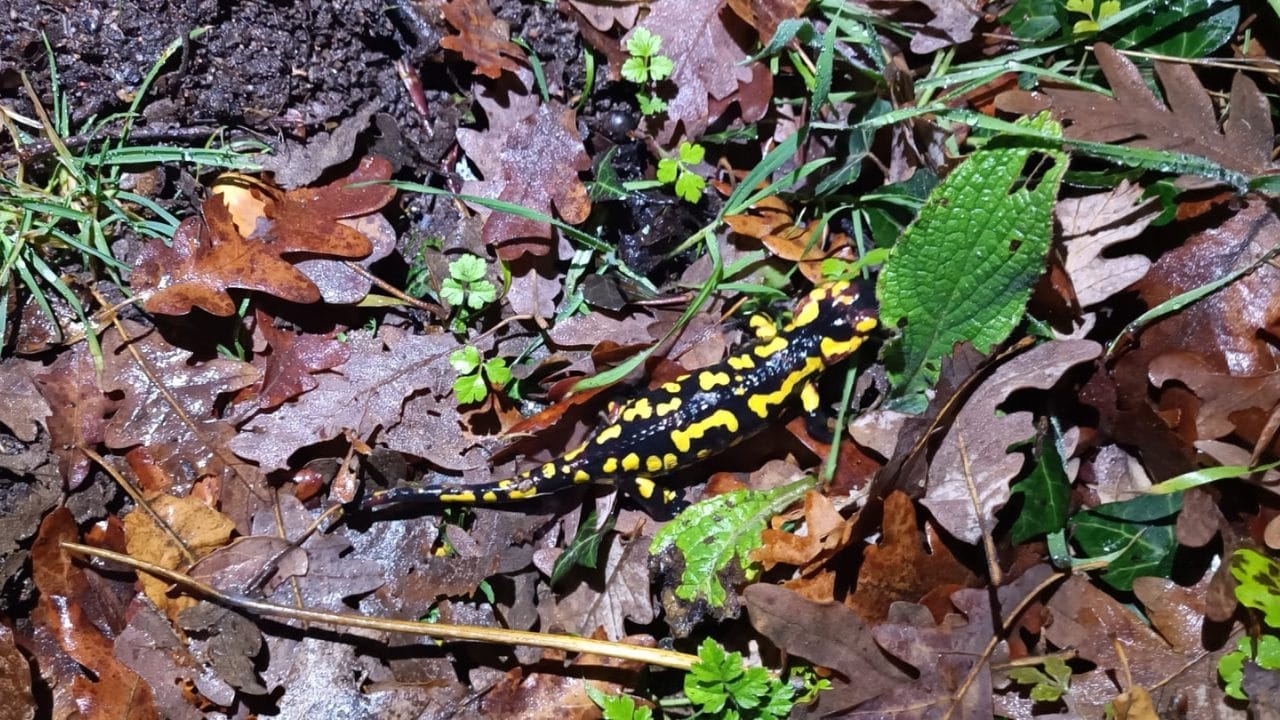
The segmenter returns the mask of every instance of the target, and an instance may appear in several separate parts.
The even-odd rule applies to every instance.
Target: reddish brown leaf
[[[80,448],[94,448],[104,440],[108,416],[115,410],[117,403],[99,390],[92,356],[87,347],[77,346],[68,352],[61,354],[45,372],[34,377],[38,388],[50,406],[60,409],[47,420],[52,448],[58,459],[58,465],[68,489],[77,490],[87,477],[90,461]]]
[[[509,40],[510,33],[508,24],[495,16],[485,0],[449,0],[440,8],[444,17],[460,34],[440,39],[441,46],[459,53],[467,61],[476,65],[476,71],[493,79],[499,78],[503,71],[515,73],[522,67],[524,56],[523,51]]]
[[[132,511],[123,517],[128,555],[170,569],[186,569],[189,565],[183,546],[198,558],[227,543],[235,526],[229,518],[192,497],[175,497],[171,495],[160,495],[146,499],[147,503],[172,534],[161,528],[150,513],[141,508]],[[139,578],[143,591],[157,607],[174,617],[182,610],[195,604],[195,600],[187,596],[170,598],[167,593],[171,583],[142,573]]]
[[[50,408],[34,383],[30,373],[41,368],[40,364],[11,357],[7,357],[0,361],[0,397],[4,397],[4,402],[0,404],[0,424],[10,429],[15,437],[25,442],[30,442],[36,439],[39,428],[46,424],[46,419],[51,413]]]
[[[905,494],[896,491],[884,500],[882,539],[880,543],[866,548],[855,591],[845,603],[867,621],[875,623],[886,619],[891,604],[898,601],[919,602],[924,595],[939,586],[970,585],[976,580],[971,572],[957,561],[931,528],[927,528],[928,549],[922,543],[913,504]]]
[[[719,0],[693,0],[685,2],[658,2],[638,27],[643,27],[663,39],[662,53],[674,61],[674,68],[667,82],[675,88],[675,96],[668,99],[667,121],[656,136],[660,145],[668,146],[683,125],[683,136],[693,138],[701,136],[718,114],[713,112],[712,101],[718,101],[722,108],[741,94],[772,94],[772,77],[768,72],[756,73],[759,63],[741,64],[749,56],[753,33]],[[742,103],[742,120],[749,123],[758,120],[767,108],[752,99]]]
[[[767,43],[774,35],[779,25],[782,21],[799,17],[808,4],[807,0],[728,0],[728,4],[739,17],[755,28],[762,42]]]
[[[158,711],[168,720],[199,720],[208,717],[192,704],[197,699],[184,693],[184,686],[193,684],[199,671],[199,663],[189,652],[168,621],[146,602],[136,602],[132,608],[128,626],[116,637],[113,647],[114,656],[145,680],[153,690]],[[231,705],[232,699],[220,698],[228,701],[223,705]]]
[[[0,706],[0,720],[30,720],[35,717],[37,707],[32,694],[31,670],[27,660],[15,645],[13,632],[4,623],[0,623],[0,694],[5,700]]]
[[[275,407],[316,387],[318,382],[312,375],[333,368],[346,362],[351,354],[349,346],[336,340],[332,335],[297,334],[275,327],[270,317],[260,312],[257,317],[259,330],[271,349],[263,362],[261,382],[259,392],[259,406],[265,409]]]
[[[781,530],[782,525],[791,521],[782,517],[775,517],[761,535],[762,545],[751,553],[751,560],[761,563],[767,571],[777,564],[786,564],[804,568],[814,564],[822,564],[836,552],[847,546],[851,539],[853,525],[840,515],[829,499],[820,493],[811,491],[805,494],[803,535]]]
[[[881,14],[885,14],[900,20],[913,20],[923,25],[911,39],[910,48],[914,54],[927,54],[954,45],[965,43],[973,38],[973,28],[981,17],[974,7],[961,0],[867,0],[866,5]]]
[[[595,690],[607,694],[617,694],[634,685],[643,668],[639,663],[583,653],[571,663],[567,672],[526,672],[520,668],[510,671],[502,681],[484,695],[479,708],[481,717],[518,717],[533,720],[592,720],[601,717],[600,710],[586,694],[585,686],[588,682]],[[645,636],[634,636],[622,639],[625,643],[650,647],[654,645],[652,638]],[[541,664],[559,660],[556,653],[547,651]],[[583,678],[603,678],[589,680]]]
[[[502,137],[487,137],[478,131],[462,130],[458,131],[458,143],[481,171],[485,180],[465,183],[463,192],[506,201],[547,215],[554,211],[568,224],[582,223],[590,213],[591,203],[578,174],[590,169],[590,159],[584,150],[574,111],[553,101],[517,123]],[[501,259],[512,260],[525,254],[546,255],[554,250],[550,225],[507,213],[494,212],[488,215],[483,231],[486,244],[497,246]]]
[[[1067,123],[1065,130],[1067,137],[1098,142],[1118,143],[1203,156],[1231,170],[1252,176],[1273,172],[1276,167],[1271,158],[1273,132],[1268,101],[1243,73],[1237,73],[1233,80],[1230,100],[1230,113],[1219,132],[1211,98],[1187,63],[1155,61],[1155,71],[1164,90],[1166,103],[1162,103],[1147,86],[1138,67],[1107,44],[1099,43],[1094,46],[1097,59],[1112,88],[1113,98],[1092,92],[1065,88],[1046,90],[1054,102],[1054,113]]]
[[[1227,704],[1224,694],[1218,689],[1217,664],[1220,656],[1235,645],[1234,640],[1224,647],[1225,637],[1208,637],[1201,631],[1204,620],[1204,594],[1209,578],[1192,588],[1184,588],[1165,580],[1136,580],[1135,590],[1146,605],[1153,627],[1144,623],[1138,614],[1088,582],[1084,576],[1070,576],[1047,604],[1053,618],[1045,630],[1045,637],[1057,647],[1076,649],[1080,658],[1096,664],[1098,669],[1073,676],[1068,700],[1075,711],[1090,717],[1101,714],[1105,705],[1128,688],[1117,685],[1117,678],[1132,677],[1132,687],[1149,690],[1161,718],[1174,711],[1187,718],[1239,718],[1241,713]],[[1124,659],[1117,656],[1116,645],[1123,647]]]

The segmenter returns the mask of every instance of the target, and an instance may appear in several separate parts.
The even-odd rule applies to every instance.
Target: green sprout
[[[674,69],[674,63],[669,57],[659,54],[662,46],[662,38],[645,28],[641,27],[635,29],[626,44],[630,57],[622,64],[621,73],[624,79],[643,87],[636,95],[642,115],[651,116],[667,110],[667,103],[656,94],[655,84],[669,78]]]
[[[676,158],[665,158],[659,161],[657,172],[657,179],[664,184],[674,185],[675,192],[678,197],[695,204],[699,201],[706,184],[706,180],[693,172],[689,167],[703,161],[706,149],[698,143],[681,142]]]
[[[484,362],[478,349],[472,346],[464,346],[450,354],[449,361],[458,375],[452,387],[460,404],[468,404],[480,402],[488,396],[491,387],[497,389],[504,387],[511,379],[511,372],[503,358],[494,358]]]
[[[741,653],[726,653],[722,647],[708,638],[699,647],[698,654],[700,661],[692,666],[684,681],[684,692],[689,701],[709,717],[757,718],[763,720],[789,717],[794,704],[794,690],[789,684],[771,676],[764,667],[744,667]]]
[[[441,299],[457,310],[452,328],[455,333],[463,332],[472,316],[483,308],[497,299],[497,289],[492,282],[486,279],[487,266],[483,259],[475,255],[466,254],[451,262],[449,266],[449,277],[443,281],[440,291]]]
[[[1066,0],[1066,7],[1068,11],[1085,15],[1087,19],[1076,21],[1073,26],[1073,32],[1078,35],[1095,33],[1099,31],[1101,22],[1120,11],[1121,5],[1120,0],[1104,0],[1100,3],[1095,0]]]

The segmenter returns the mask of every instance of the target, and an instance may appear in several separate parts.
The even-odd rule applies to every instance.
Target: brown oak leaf
[[[329,335],[297,334],[275,327],[271,318],[259,311],[257,327],[270,348],[270,354],[260,355],[262,377],[259,391],[259,406],[265,409],[277,406],[314,388],[318,383],[314,374],[331,369],[346,362],[350,356],[350,347]]]
[[[464,193],[501,200],[547,215],[554,211],[568,224],[584,222],[591,210],[591,202],[578,174],[590,169],[590,159],[584,150],[573,110],[554,101],[540,107],[531,115],[517,122],[501,139],[477,131],[463,130],[458,131],[458,143],[481,171],[484,180],[465,183]],[[525,254],[546,255],[553,251],[551,227],[546,223],[505,212],[491,212],[485,222],[483,233],[485,243],[496,247],[500,258],[509,262]]]
[[[1053,101],[1053,112],[1066,124],[1064,132],[1068,138],[1172,151],[1204,157],[1224,167],[1251,177],[1276,171],[1271,156],[1273,133],[1269,103],[1253,82],[1242,73],[1234,75],[1229,103],[1230,112],[1220,125],[1214,112],[1212,99],[1187,63],[1155,61],[1154,66],[1166,97],[1163,103],[1150,90],[1137,66],[1107,44],[1095,44],[1095,53],[1114,95],[1110,97],[1094,92],[1063,88],[1046,89]]]
[[[58,465],[68,490],[78,489],[87,477],[91,462],[80,448],[92,448],[104,440],[108,416],[114,412],[117,402],[98,389],[96,372],[91,354],[85,346],[77,346],[70,351],[59,356],[47,371],[34,377],[38,388],[50,406],[59,409],[47,419],[52,449],[58,459]]]
[[[440,8],[445,20],[460,33],[455,36],[446,36],[439,41],[441,46],[458,53],[467,61],[475,64],[477,72],[494,79],[499,78],[504,71],[515,73],[523,66],[524,52],[509,39],[510,32],[508,23],[496,17],[485,0],[449,0]]]

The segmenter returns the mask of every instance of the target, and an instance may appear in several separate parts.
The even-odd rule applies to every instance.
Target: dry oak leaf
[[[926,54],[951,46],[967,42],[973,38],[973,28],[982,15],[977,7],[962,0],[859,0],[858,4],[863,5],[880,15],[890,16],[899,21],[912,21],[919,29],[910,41],[910,50],[917,54]]]
[[[922,503],[928,508],[940,525],[958,539],[974,545],[981,539],[984,521],[988,532],[992,530],[990,518],[1009,501],[1009,483],[1022,469],[1025,459],[1021,452],[1008,453],[1008,447],[1035,436],[1032,413],[1025,411],[997,415],[997,408],[1014,392],[1025,388],[1050,389],[1073,366],[1093,360],[1101,354],[1101,345],[1091,341],[1049,341],[1006,362],[976,389],[960,411],[935,454],[928,476],[928,484]]]
[[[189,564],[182,545],[193,555],[198,558],[228,543],[235,525],[229,518],[192,497],[178,497],[162,494],[150,497],[146,501],[157,517],[171,530],[172,534],[161,528],[151,514],[140,508],[130,511],[123,519],[128,555],[170,569],[185,569]],[[195,600],[186,596],[171,598],[166,594],[171,583],[140,572],[139,581],[145,594],[160,609],[174,619],[181,610],[196,604]]]
[[[1141,253],[1117,256],[1110,253],[1111,247],[1133,239],[1142,233],[1159,214],[1159,201],[1154,198],[1142,200],[1143,189],[1125,181],[1112,190],[1076,198],[1063,199],[1054,207],[1066,249],[1065,270],[1070,277],[1080,305],[1086,307],[1102,302],[1143,277],[1151,265],[1151,261]]]
[[[605,547],[605,565],[603,573],[593,573],[590,579],[584,579],[556,603],[556,616],[561,626],[576,634],[588,635],[600,628],[607,639],[617,641],[626,635],[625,622],[628,618],[641,625],[646,625],[655,619],[655,611],[650,595],[651,582],[648,549],[652,536],[632,538],[625,541],[619,534],[612,534]]]
[[[331,369],[348,361],[350,356],[350,347],[336,339],[331,335],[298,334],[276,327],[269,316],[259,312],[257,316],[257,328],[270,348],[270,354],[259,355],[262,375],[258,395],[259,406],[264,409],[275,407],[316,387],[318,383],[314,374]]]
[[[376,338],[363,331],[348,333],[349,359],[329,372],[317,376],[317,387],[268,412],[260,412],[243,425],[240,432],[230,443],[231,449],[240,456],[254,461],[267,470],[287,468],[290,455],[300,448],[335,438],[349,430],[359,437],[367,437],[379,428],[391,428],[400,422],[406,399],[425,389],[440,397],[448,393],[454,378],[447,356],[460,345],[449,335],[414,335],[390,326],[382,326]]]
[[[0,405],[0,424],[8,428],[16,438],[24,442],[35,441],[41,426],[45,426],[51,413],[50,407],[33,380],[32,373],[42,367],[40,363],[9,357],[0,361],[0,396],[5,399]]]
[[[809,227],[797,226],[790,208],[775,195],[758,202],[743,214],[725,216],[725,221],[734,233],[757,239],[776,257],[791,263],[797,263],[802,274],[813,283],[823,282],[821,267],[823,261],[828,258],[853,259],[854,255],[848,236],[836,233],[824,238],[814,238],[814,233],[818,229],[816,224]]]
[[[1097,59],[1112,88],[1113,98],[1090,91],[1060,88],[1046,88],[1053,101],[1053,112],[1064,124],[1067,138],[1179,152],[1203,157],[1251,178],[1276,171],[1272,159],[1273,131],[1268,100],[1242,72],[1234,75],[1229,103],[1230,112],[1219,126],[1211,98],[1188,64],[1156,61],[1154,66],[1165,95],[1166,106],[1151,92],[1137,67],[1110,46],[1100,42],[1094,46]]]
[[[1280,399],[1280,371],[1256,375],[1236,375],[1216,372],[1201,356],[1183,351],[1164,354],[1152,361],[1149,367],[1149,374],[1152,385],[1159,388],[1171,381],[1180,382],[1199,398],[1200,406],[1195,418],[1197,440],[1210,440],[1223,438],[1235,432],[1248,437],[1256,437],[1262,431]]]
[[[578,174],[590,169],[590,158],[585,152],[573,109],[552,101],[516,123],[500,140],[480,131],[458,130],[458,143],[480,170],[485,180],[465,182],[463,192],[500,200],[550,216],[554,210],[565,223],[576,224],[586,221],[591,209],[589,195]],[[489,214],[482,230],[485,244],[497,247],[500,259],[511,261],[525,254],[546,255],[554,251],[550,224],[495,210]]]
[[[1151,626],[1147,625],[1139,614],[1090,583],[1086,577],[1074,575],[1066,580],[1047,604],[1052,617],[1044,632],[1045,638],[1057,647],[1075,649],[1080,659],[1096,664],[1097,668],[1072,676],[1070,692],[1063,698],[1071,709],[1085,717],[1101,717],[1107,703],[1132,686],[1148,690],[1161,717],[1176,716],[1201,719],[1245,719],[1245,711],[1232,707],[1218,685],[1217,660],[1236,644],[1223,633],[1209,632],[1205,625],[1205,596],[1211,572],[1194,587],[1182,587],[1166,579],[1138,578],[1133,589],[1145,607]],[[1116,678],[1131,677],[1131,686],[1119,687]],[[1124,657],[1117,656],[1116,645],[1123,647]]]
[[[361,258],[370,254],[373,245],[365,235],[337,220],[371,214],[391,200],[396,190],[382,184],[351,188],[351,184],[390,179],[391,166],[383,157],[365,158],[353,174],[326,186],[290,191],[266,203],[264,210],[268,222],[260,223],[248,238],[240,233],[224,200],[215,194],[203,204],[203,218],[187,218],[176,230],[171,248],[158,239],[146,244],[136,260],[131,286],[144,297],[144,307],[151,312],[181,316],[198,307],[214,315],[229,316],[236,308],[227,291],[231,288],[257,290],[297,303],[315,303],[323,297],[314,283],[285,256],[300,260],[316,255]]]
[[[756,30],[762,43],[766,43],[773,37],[782,21],[799,17],[808,5],[808,0],[728,0],[728,5],[741,18]]]
[[[895,491],[885,499],[883,506],[882,537],[879,545],[870,545],[865,549],[855,591],[844,603],[870,623],[882,622],[888,615],[891,605],[899,601],[920,603],[932,592],[941,587],[947,595],[958,586],[969,586],[977,580],[972,573],[956,560],[931,526],[926,526],[927,548],[921,540],[914,504],[903,492]],[[929,603],[936,611],[937,603]]]
[[[188,651],[184,641],[178,637],[170,623],[154,608],[144,602],[136,602],[131,606],[128,626],[114,639],[113,654],[118,660],[142,677],[152,688],[158,710],[168,720],[204,720],[208,717],[195,707],[184,691],[198,677],[199,663]],[[214,698],[209,699],[227,706],[235,700],[231,697],[222,702]]]
[[[667,82],[676,88],[676,95],[668,100],[667,121],[656,135],[659,145],[669,146],[683,123],[683,136],[698,138],[727,105],[736,100],[740,105],[742,120],[748,123],[758,120],[768,108],[772,93],[772,77],[760,63],[741,64],[751,54],[746,50],[754,40],[754,33],[720,0],[665,0],[654,5],[652,11],[639,25],[663,39],[662,54],[672,59],[675,65]],[[623,38],[624,45],[633,33],[634,29]]]
[[[36,716],[37,707],[31,691],[32,685],[31,669],[28,661],[15,644],[13,631],[0,623],[0,691],[6,699],[6,704],[0,708],[0,720],[30,720]]]
[[[510,32],[508,23],[496,17],[485,0],[447,0],[440,9],[446,21],[458,31],[460,35],[443,37],[440,41],[441,46],[458,53],[467,61],[475,64],[477,72],[493,79],[498,79],[504,71],[515,73],[523,66],[524,52],[509,39]]]

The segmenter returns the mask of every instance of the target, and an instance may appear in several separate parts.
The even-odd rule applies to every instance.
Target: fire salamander
[[[366,501],[368,505],[408,502],[487,504],[522,500],[587,483],[629,482],[642,499],[651,499],[658,490],[654,478],[689,466],[745,440],[765,429],[796,396],[807,413],[815,411],[819,402],[814,380],[827,368],[854,353],[878,324],[873,309],[859,299],[858,287],[845,281],[816,287],[798,306],[791,321],[779,330],[767,321],[756,328],[757,339],[720,363],[683,376],[645,392],[617,408],[611,422],[578,447],[559,458],[523,472],[512,478],[484,484],[446,484],[423,487],[400,487],[378,492]]]

